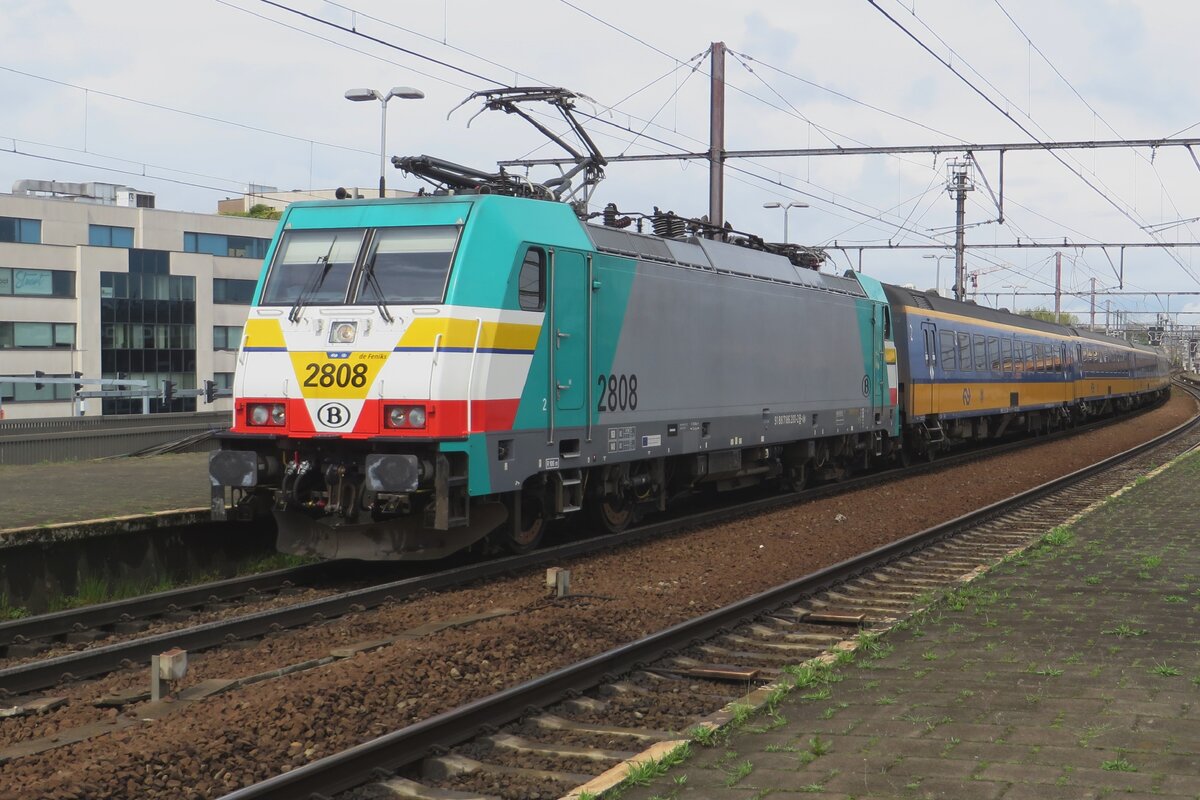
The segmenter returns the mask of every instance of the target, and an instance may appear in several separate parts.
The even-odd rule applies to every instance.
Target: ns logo
[[[317,410],[316,415],[319,422],[325,426],[331,428],[339,428],[345,426],[350,420],[351,416],[350,411],[346,405],[336,402],[329,402],[320,406]]]

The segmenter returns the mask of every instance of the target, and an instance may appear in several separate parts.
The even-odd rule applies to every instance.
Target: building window
[[[74,399],[74,383],[48,384],[43,384],[42,388],[36,388],[36,383],[24,383],[0,382],[0,402],[6,403],[19,402],[47,402],[69,400]],[[65,374],[48,374],[44,377],[73,377]],[[22,375],[14,377],[35,377],[32,375]]]
[[[41,221],[34,219],[0,217],[0,242],[33,243],[41,243]]]
[[[213,331],[213,350],[237,350],[240,344],[242,338],[243,326],[214,326]]]
[[[73,349],[75,344],[75,333],[76,327],[74,323],[32,322],[0,322],[0,349]]]
[[[184,252],[195,253],[205,253],[218,256],[239,257],[261,259],[265,257],[270,240],[263,238],[238,236],[197,232],[184,232]]]
[[[0,296],[65,297],[75,297],[75,273],[70,271],[14,268],[0,268]]]
[[[126,227],[101,225],[91,224],[89,228],[89,245],[96,246],[127,248],[133,247],[133,228]]]
[[[252,280],[213,278],[213,303],[238,304],[248,305],[252,301],[257,282]]]
[[[98,225],[89,225],[89,244],[95,246],[101,246],[127,248],[133,247],[133,228],[129,227]]]
[[[213,378],[214,383],[217,389],[222,390],[232,390],[235,372],[215,372]]]

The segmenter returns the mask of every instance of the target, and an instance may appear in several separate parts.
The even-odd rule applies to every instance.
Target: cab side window
[[[519,273],[518,288],[519,307],[524,310],[539,311],[544,310],[545,302],[545,252],[539,248],[530,248],[526,253]]]

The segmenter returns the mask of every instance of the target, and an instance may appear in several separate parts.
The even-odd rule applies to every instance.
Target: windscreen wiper
[[[335,235],[326,254],[317,258],[313,263],[314,270],[306,286],[298,295],[288,315],[288,320],[294,323],[299,321],[301,316],[300,311],[310,296],[319,290],[331,268],[331,256],[338,237]],[[323,268],[318,272],[315,268],[319,266]]]
[[[377,307],[383,320],[388,323],[395,321],[387,307],[385,295],[376,275],[374,270],[377,254],[372,256],[363,269],[364,275],[370,287],[376,292],[377,300]]]

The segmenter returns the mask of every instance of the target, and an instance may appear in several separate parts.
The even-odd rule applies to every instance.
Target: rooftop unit
[[[128,207],[155,208],[155,193],[135,189],[127,186],[100,182],[79,183],[24,179],[13,182],[12,194],[17,195],[72,200],[71,201]]]

